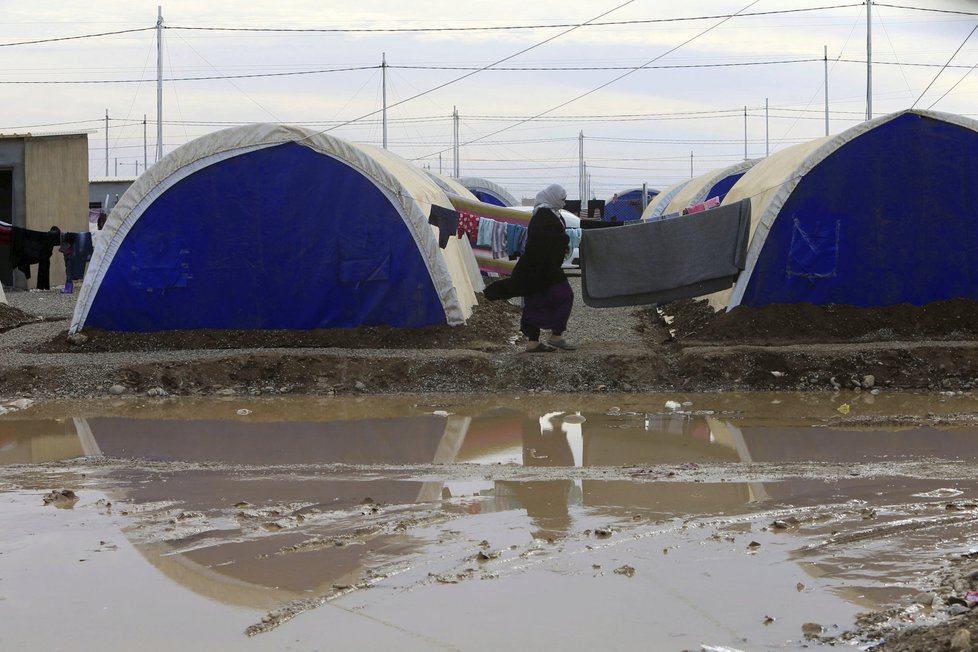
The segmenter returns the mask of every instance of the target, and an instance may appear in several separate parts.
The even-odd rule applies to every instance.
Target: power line
[[[591,22],[584,25],[564,23],[520,25],[449,27],[387,28],[270,28],[220,27],[165,25],[164,29],[188,30],[197,31],[279,33],[415,33],[438,32],[502,31],[564,28],[586,26],[590,27],[640,25],[711,20],[732,17],[736,15],[743,17],[767,16],[861,7],[863,3],[852,3],[835,5],[734,14],[722,14],[684,17]],[[154,26],[79,35],[5,43],[0,43],[0,47],[12,47],[101,37],[155,30]],[[878,6],[926,11],[942,11],[940,10],[882,4],[877,3]],[[970,12],[950,11],[943,11],[945,13],[965,15],[978,15]]]
[[[404,99],[391,105],[386,108],[393,108],[456,83],[525,53],[542,46],[586,25],[591,23],[635,1],[633,0],[625,0],[627,1],[586,21],[569,28],[553,36],[549,37],[530,46],[487,65],[475,71],[470,72]],[[381,108],[365,114],[325,131],[341,127],[371,116],[381,112]]]
[[[236,75],[223,75],[188,77],[164,78],[163,82],[172,82],[239,79],[248,78],[278,77],[317,74],[323,74],[374,69],[380,69],[379,65],[319,70],[270,73],[260,73]],[[63,84],[101,84],[124,83],[143,83],[151,80],[141,79],[122,79],[118,80],[0,80],[0,84],[42,85]]]
[[[911,6],[888,4],[873,2],[874,6],[910,10],[959,15],[970,15],[974,16],[978,15],[978,12],[970,12],[954,10],[945,10],[933,8],[915,7]]]
[[[475,72],[484,71],[539,71],[566,72],[618,70],[697,69],[732,67],[763,66],[785,64],[822,62],[822,58],[809,58],[772,61],[742,62],[703,64],[684,64],[653,66],[601,66],[585,67],[581,66],[553,67],[477,67],[439,66],[388,65],[387,68],[442,70],[467,70]],[[235,75],[222,75],[164,78],[163,82],[205,81],[297,76],[381,69],[379,65],[269,73],[254,73]],[[0,80],[0,84],[17,85],[29,85],[142,83],[150,80],[144,79],[104,79],[100,80]],[[931,63],[922,63],[874,61],[874,65],[891,65],[913,67],[940,67],[950,69],[970,69],[972,66]],[[837,62],[865,65],[865,60],[847,59],[836,59]]]
[[[7,43],[0,43],[0,47],[8,47],[46,43],[91,38],[154,30],[156,27],[147,27],[143,28],[137,28],[107,32],[64,37],[57,37],[53,38]]]
[[[800,63],[821,62],[822,58],[808,58],[773,61],[742,62],[703,64],[681,64],[654,66],[643,66],[642,69],[671,69],[732,67],[758,65],[770,65]],[[568,66],[566,67],[494,67],[490,71],[593,71],[616,70],[634,70],[635,66]],[[476,67],[417,65],[388,65],[388,68],[431,70],[482,70]]]
[[[167,25],[164,29],[175,29],[205,31],[243,32],[316,33],[408,33],[486,31],[499,31],[579,27],[583,25],[574,23],[555,23],[550,24],[516,25],[493,26],[393,28],[259,28],[237,27],[210,27]],[[736,16],[745,17],[788,14],[846,8],[863,7],[862,3],[757,12],[733,14],[707,15],[703,16],[592,22],[586,23],[588,27],[634,25],[724,19]]]
[[[978,28],[978,24],[977,24],[954,52],[943,67],[942,67],[913,104],[911,109],[917,104],[936,81],[953,59],[961,50]]]
[[[610,85],[666,56],[715,29],[721,25],[757,3],[760,0],[754,0],[742,10],[721,20],[695,35],[643,64],[598,86],[576,96],[549,109],[543,111],[531,117],[467,142],[465,146],[486,139],[564,107]],[[442,150],[423,158],[434,156],[448,150]]]

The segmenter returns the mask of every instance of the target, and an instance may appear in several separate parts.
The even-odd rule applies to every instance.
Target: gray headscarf
[[[534,204],[534,213],[542,207],[548,208],[558,213],[563,208],[566,198],[566,190],[558,184],[552,184],[540,192],[536,196]]]

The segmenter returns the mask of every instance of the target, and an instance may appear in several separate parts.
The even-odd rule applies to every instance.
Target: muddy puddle
[[[968,394],[842,394],[739,394],[624,396],[511,396],[157,399],[21,404],[0,415],[0,649],[294,649],[497,650],[506,647],[550,649],[775,650],[848,644],[867,650],[879,637],[856,622],[859,613],[879,609],[898,621],[928,623],[949,617],[941,587],[953,562],[972,552],[978,496],[978,400]]]

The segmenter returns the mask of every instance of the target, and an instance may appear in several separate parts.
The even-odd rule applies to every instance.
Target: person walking
[[[537,194],[531,219],[528,225],[525,251],[518,260],[510,277],[489,285],[483,293],[488,300],[507,299],[516,296],[524,297],[520,329],[527,338],[526,353],[554,352],[557,348],[571,351],[577,348],[563,337],[573,306],[573,291],[563,271],[562,267],[569,244],[569,238],[565,231],[566,226],[560,212],[566,200],[566,190],[558,184],[552,184]],[[550,330],[550,337],[546,343],[540,340],[542,330]]]

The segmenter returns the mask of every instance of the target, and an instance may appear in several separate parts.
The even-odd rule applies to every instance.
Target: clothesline
[[[467,236],[474,248],[488,249],[493,259],[506,258],[513,260],[525,253],[527,230],[525,225],[500,221],[459,210],[458,237]],[[582,237],[580,228],[566,228],[570,243],[566,261],[571,259],[575,248],[579,245]]]
[[[71,291],[72,281],[83,278],[86,264],[90,259],[93,252],[92,234],[88,231],[78,233],[62,231],[55,226],[48,231],[37,231],[0,223],[0,242],[7,235],[10,243],[10,259],[12,267],[21,271],[26,278],[31,278],[31,265],[38,265],[36,287],[40,290],[50,289],[50,261],[54,248],[58,247],[64,258],[66,275],[66,293]]]

